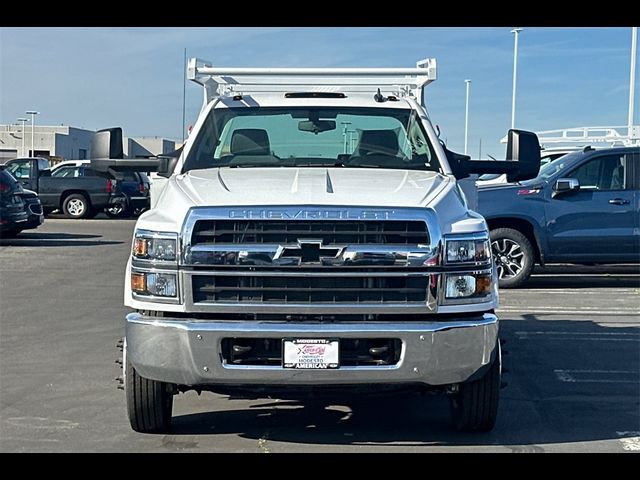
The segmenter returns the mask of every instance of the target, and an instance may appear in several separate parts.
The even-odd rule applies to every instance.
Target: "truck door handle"
[[[614,198],[609,200],[609,204],[616,205],[623,205],[628,204],[631,202],[628,200],[618,198]]]

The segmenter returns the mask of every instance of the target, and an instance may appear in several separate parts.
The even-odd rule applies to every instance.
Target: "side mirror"
[[[577,191],[580,190],[580,185],[578,180],[574,178],[561,178],[556,181],[554,187],[552,197],[555,197],[561,194],[573,191]]]
[[[537,136],[532,132],[510,129],[508,133],[508,138],[506,160],[518,161],[518,172],[507,173],[507,181],[511,183],[534,178],[538,175],[540,166],[540,152],[541,150]]]
[[[51,177],[51,173],[52,173],[51,169],[43,169],[45,170],[40,170],[39,174],[41,178],[42,177]]]
[[[121,174],[127,172],[147,172],[158,171],[159,167],[159,161],[157,158],[145,159],[124,159],[122,139],[122,130],[119,126],[98,131],[94,136],[91,145],[91,150],[90,155],[92,168],[97,172],[104,175],[108,174],[121,179]]]
[[[472,174],[507,174],[507,182],[515,182],[534,178],[539,174],[540,162],[540,148],[537,136],[533,133],[521,130],[510,129],[508,133],[508,140],[506,161],[470,160],[470,157],[454,153],[443,147],[454,175],[459,180],[465,178]]]
[[[122,136],[122,130],[119,126],[98,131],[94,136],[91,143],[90,158],[103,159],[124,159]]]

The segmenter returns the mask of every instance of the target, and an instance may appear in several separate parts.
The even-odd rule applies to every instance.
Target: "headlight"
[[[470,235],[461,235],[445,237],[445,264],[476,264],[489,262],[491,258],[491,251],[489,237],[485,234],[474,234]]]
[[[135,259],[152,261],[157,262],[176,262],[177,256],[177,234],[164,232],[155,232],[144,230],[137,230],[135,234],[132,250],[132,254]]]
[[[445,285],[445,300],[463,299],[481,297],[485,297],[491,293],[491,285],[492,279],[490,273],[475,274],[475,273],[462,273],[458,274],[447,274]]]
[[[133,292],[142,295],[165,297],[177,297],[177,281],[176,274],[162,273],[131,272],[131,288]]]

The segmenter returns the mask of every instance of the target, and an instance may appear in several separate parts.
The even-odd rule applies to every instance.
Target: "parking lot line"
[[[627,277],[640,277],[640,273],[622,273],[618,274],[608,273],[601,274],[591,273],[584,273],[583,276],[596,277],[608,277],[612,278]],[[576,273],[569,274],[533,274],[530,278],[554,278],[561,277],[576,278]]]
[[[532,335],[563,335],[586,336],[629,336],[640,337],[640,333],[626,332],[581,332],[561,331],[557,331],[550,330],[546,331],[516,331],[515,334],[519,336]]]
[[[551,308],[542,308],[538,307],[530,308],[511,308],[507,307],[505,308],[498,308],[498,312],[507,313],[541,314],[583,315],[587,314],[592,315],[611,315],[634,316],[638,316],[638,309],[621,309],[599,310],[585,308],[575,309]]]
[[[634,380],[610,378],[606,378],[607,376],[638,375],[639,372],[635,371],[619,370],[569,370],[555,369],[554,372],[559,381],[570,383],[638,383],[638,379]],[[597,377],[595,378],[588,378],[590,377]]]
[[[640,333],[620,332],[579,332],[557,331],[534,331],[530,332],[524,331],[519,331],[515,333],[519,340],[529,340],[537,336],[546,340],[575,341],[590,341],[623,342],[640,342]],[[631,337],[629,338],[621,338],[623,337]]]

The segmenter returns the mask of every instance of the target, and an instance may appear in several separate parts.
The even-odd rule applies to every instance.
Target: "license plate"
[[[302,369],[335,369],[339,367],[339,341],[336,339],[283,339],[283,353],[284,351],[283,364],[283,368]]]

